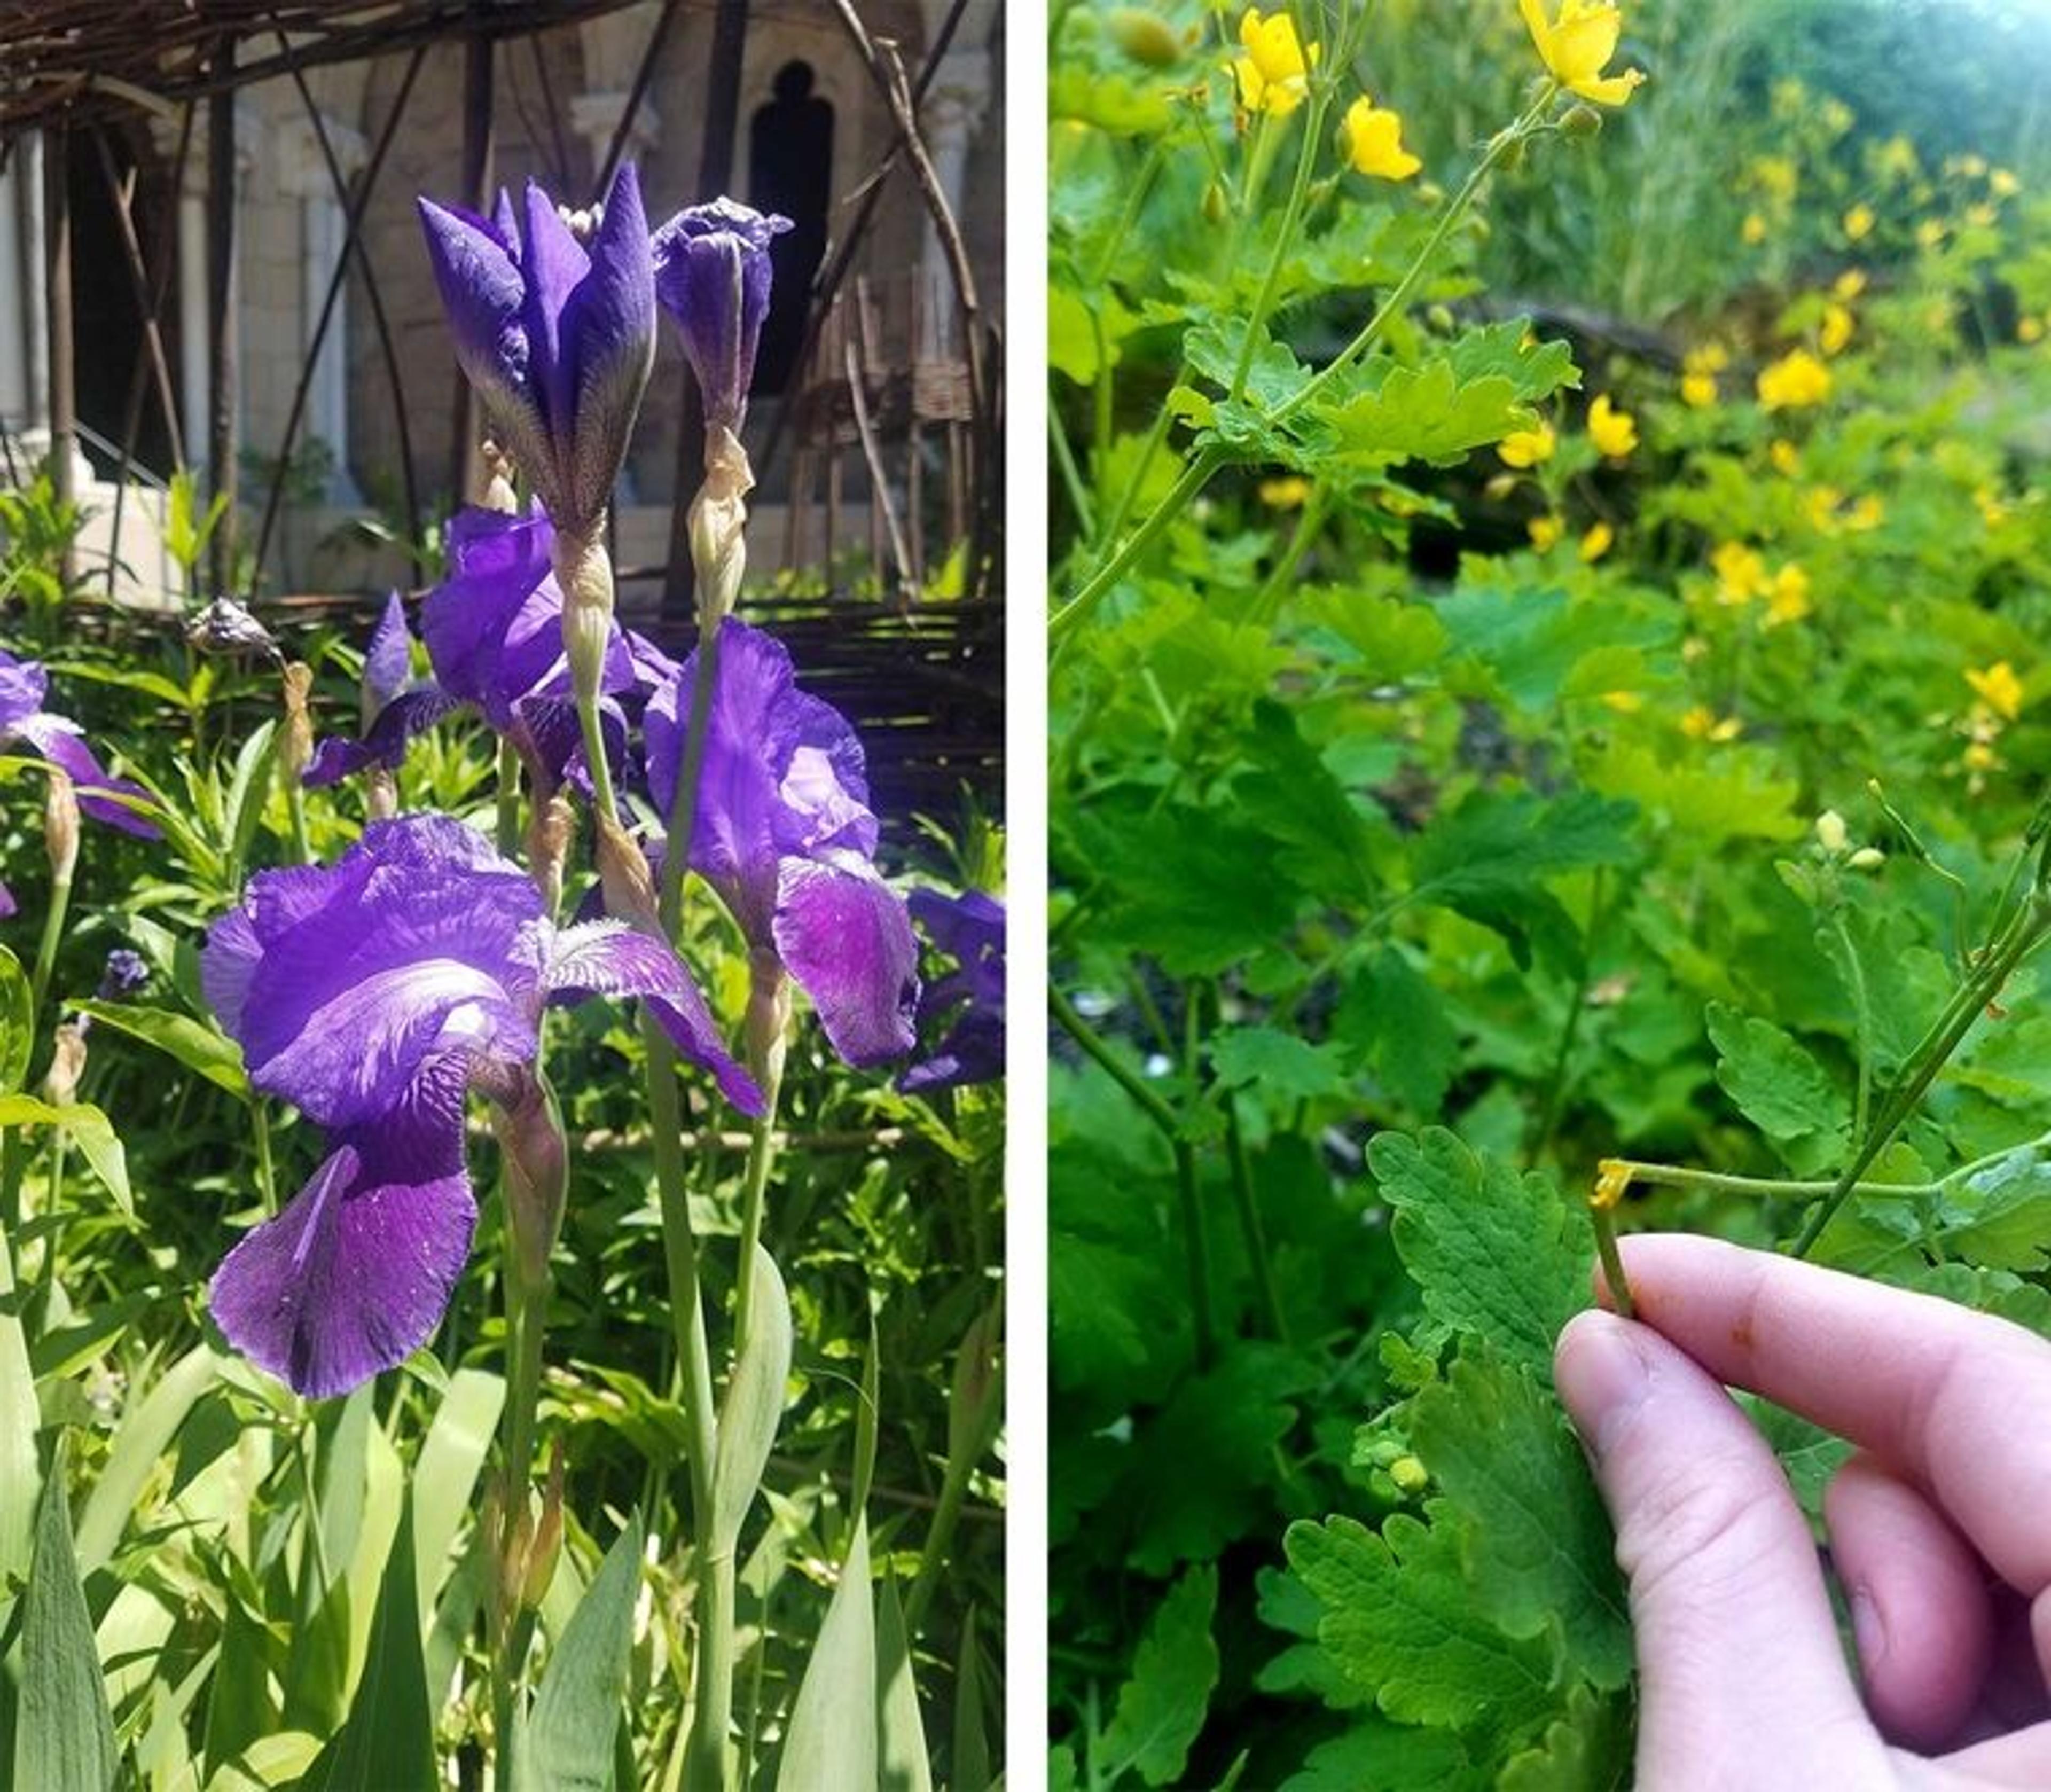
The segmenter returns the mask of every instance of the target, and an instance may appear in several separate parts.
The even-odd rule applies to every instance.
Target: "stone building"
[[[351,271],[314,365],[290,469],[285,529],[264,568],[267,589],[353,588],[403,576],[402,563],[349,519],[400,515],[401,416],[424,509],[445,509],[455,468],[456,375],[414,210],[416,193],[456,197],[463,167],[466,46],[443,41],[428,49],[369,201],[361,231],[396,359],[399,400],[362,276]],[[72,134],[68,158],[79,439],[72,464],[79,497],[94,509],[80,564],[105,566],[121,442],[133,436],[135,467],[123,503],[122,589],[146,602],[178,584],[156,539],[178,438],[151,380],[130,422],[145,338],[112,182],[129,182],[144,266],[164,292],[159,314],[186,463],[205,464],[209,387],[205,106],[186,143],[185,107],[135,103]],[[357,179],[400,92],[409,57],[392,53],[308,69],[328,147],[290,78],[254,81],[237,93],[232,364],[243,515],[261,506],[346,233],[347,212],[326,160],[330,150]],[[730,185],[736,197],[811,213],[791,241],[815,262],[895,140],[890,113],[830,0],[751,0]],[[647,0],[496,44],[492,65],[493,180],[514,189],[527,177],[588,204],[664,9]],[[999,0],[968,0],[920,112],[934,165],[959,220],[986,315],[1002,316],[1002,23]],[[49,442],[49,340],[42,284],[44,211],[39,134],[27,131],[6,144],[0,180],[0,480],[34,464]],[[883,357],[894,367],[961,352],[941,247],[910,175],[893,173],[856,261]],[[626,132],[654,221],[701,195],[703,97],[714,27],[713,0],[686,0],[674,15]],[[617,507],[622,562],[658,563],[666,555],[682,405],[682,359],[667,326]],[[864,21],[916,74],[950,9],[947,0],[858,0]],[[775,318],[749,434],[771,428],[799,377],[788,363],[791,320]],[[791,455],[783,454],[757,497],[755,562],[777,563]],[[784,285],[796,297],[802,264]]]

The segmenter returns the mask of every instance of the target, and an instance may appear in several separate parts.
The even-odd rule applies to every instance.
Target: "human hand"
[[[1638,1324],[1599,1310],[1580,1314],[1561,1332],[1555,1356],[1557,1390],[1587,1447],[1618,1532],[1617,1557],[1628,1578],[1640,1674],[1637,1784],[1643,1792],[2051,1787],[2051,1344],[2007,1322],[1807,1264],[1701,1237],[1648,1235],[1623,1243]],[[1832,1562],[1852,1610],[1864,1699],[1844,1658],[1811,1531],[1773,1454],[1720,1384],[1746,1388],[1843,1436],[1858,1448],[1828,1487],[1824,1505]]]

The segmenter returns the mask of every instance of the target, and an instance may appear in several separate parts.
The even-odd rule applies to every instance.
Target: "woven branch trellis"
[[[137,107],[162,111],[231,88],[331,63],[390,54],[444,40],[517,36],[569,24],[623,9],[635,0],[412,0],[375,6],[336,0],[6,0],[0,5],[0,140],[49,124],[88,123]],[[291,41],[289,51],[278,47],[280,31]]]

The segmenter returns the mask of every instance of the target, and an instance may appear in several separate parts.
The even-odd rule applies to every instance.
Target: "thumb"
[[[1586,1446],[1617,1532],[1616,1558],[1628,1579],[1640,1678],[1638,1783],[1669,1792],[1799,1784],[1855,1786],[1878,1781],[1885,1771],[1884,1747],[1865,1715],[1845,1665],[1810,1528],[1772,1451],[1721,1386],[1651,1329],[1603,1312],[1585,1312],[1565,1327],[1555,1349],[1557,1391]]]

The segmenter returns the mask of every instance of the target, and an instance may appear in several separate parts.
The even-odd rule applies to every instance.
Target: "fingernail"
[[[1597,1460],[1604,1457],[1651,1391],[1652,1370],[1628,1324],[1606,1314],[1590,1313],[1578,1317],[1563,1338],[1555,1370],[1559,1393],[1577,1428]]]
[[[1886,1630],[1869,1590],[1862,1586],[1851,1590],[1849,1601],[1850,1617],[1861,1664],[1869,1673],[1878,1662],[1886,1649]]]

